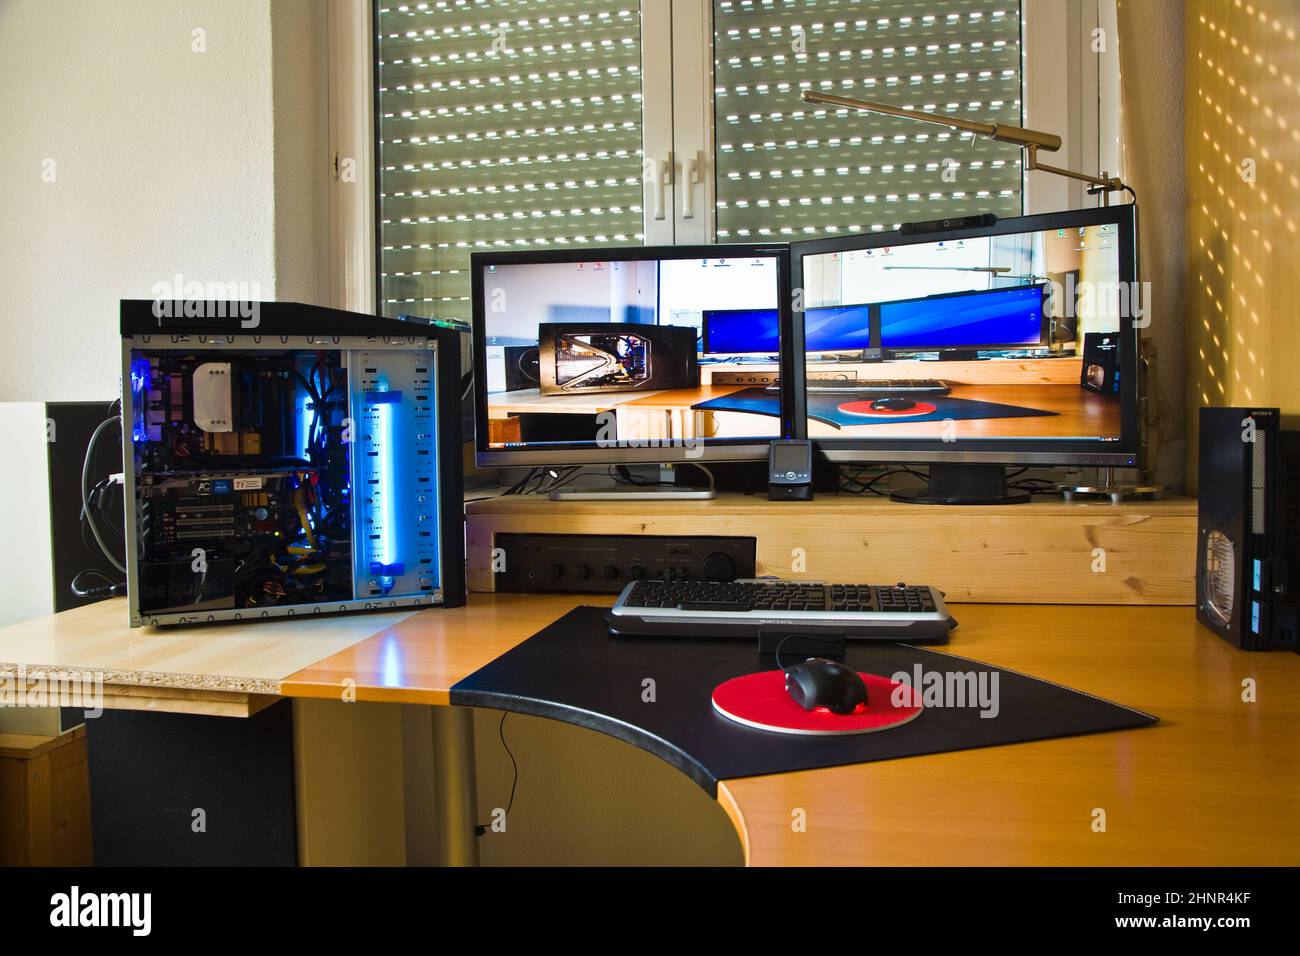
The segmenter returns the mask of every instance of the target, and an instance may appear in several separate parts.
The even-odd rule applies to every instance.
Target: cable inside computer
[[[348,399],[347,373],[336,350],[246,351],[224,353],[140,350],[131,358],[132,438],[138,507],[139,599],[141,612],[254,608],[353,598],[350,444],[346,439]]]

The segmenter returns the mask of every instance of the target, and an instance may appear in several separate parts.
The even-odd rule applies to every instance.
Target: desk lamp
[[[1062,142],[1058,135],[1027,128],[996,123],[988,123],[903,108],[885,104],[808,90],[803,92],[801,97],[804,102],[834,106],[857,111],[887,115],[945,126],[1022,147],[1025,170],[1038,170],[1088,183],[1087,192],[1091,195],[1101,194],[1103,203],[1108,206],[1110,192],[1126,190],[1136,203],[1134,191],[1119,179],[1103,172],[1100,177],[1038,162],[1038,150],[1054,152],[1060,149]]]
[[[806,90],[800,95],[804,102],[838,107],[859,112],[881,114],[939,125],[1021,147],[1023,155],[1023,169],[1038,170],[1086,183],[1089,195],[1101,195],[1103,205],[1109,205],[1110,193],[1118,191],[1127,192],[1136,208],[1137,199],[1134,190],[1118,178],[1102,172],[1100,177],[1039,162],[1038,151],[1056,152],[1063,143],[1058,135],[1023,127],[976,121],[810,90]],[[1127,497],[1159,497],[1162,489],[1157,486],[1116,484],[1112,468],[1105,468],[1097,486],[1060,486],[1067,500],[1076,495],[1107,497],[1114,501]],[[1135,258],[1140,263],[1137,211],[1135,207],[1134,213]]]

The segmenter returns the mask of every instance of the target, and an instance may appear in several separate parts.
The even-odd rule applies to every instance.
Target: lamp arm
[[[1024,168],[1030,171],[1035,169],[1088,183],[1090,194],[1102,193],[1104,202],[1109,202],[1109,192],[1129,189],[1122,181],[1115,177],[1095,176],[1039,162],[1037,156],[1039,149],[1054,152],[1062,146],[1062,139],[1057,135],[1038,130],[1002,124],[981,122],[957,117],[932,113],[806,89],[800,96],[804,102],[828,105],[860,112],[881,114],[948,127],[1021,147],[1024,154]]]
[[[1039,170],[1090,184],[1089,193],[1102,192],[1104,201],[1108,199],[1109,192],[1128,190],[1128,186],[1116,177],[1096,176],[1039,162],[1037,158],[1037,148],[1033,146],[1024,146],[1025,170]]]
[[[804,102],[835,106],[860,112],[870,112],[950,127],[998,141],[1011,143],[1024,147],[1040,148],[1050,151],[1057,151],[1062,145],[1061,138],[1055,134],[1011,125],[979,122],[956,117],[908,109],[887,104],[807,90],[800,95]]]

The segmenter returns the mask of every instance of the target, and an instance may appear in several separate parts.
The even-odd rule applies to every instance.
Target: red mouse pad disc
[[[733,678],[717,686],[712,695],[713,708],[721,715],[746,726],[774,732],[807,735],[837,735],[860,734],[895,728],[914,720],[922,710],[921,695],[909,686],[873,674],[859,673],[867,688],[868,705],[862,712],[845,715],[816,710],[806,711],[791,698],[785,687],[785,671],[769,670]]]
[[[839,404],[838,409],[842,412],[863,417],[884,418],[914,417],[933,413],[937,410],[937,406],[931,403],[919,401],[915,402],[911,408],[905,410],[877,409],[872,407],[873,400],[860,400]]]

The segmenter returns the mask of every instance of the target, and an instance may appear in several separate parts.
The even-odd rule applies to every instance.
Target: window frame
[[[642,1],[642,74],[643,230],[646,245],[703,245],[716,243],[712,0]],[[376,82],[378,0],[327,0],[327,139],[333,173],[326,196],[330,305],[382,315],[378,215],[380,186],[376,158],[379,131]],[[1104,169],[1120,176],[1118,53],[1115,38],[1116,0],[1007,0],[1020,3],[1022,67],[1021,103],[1024,126],[1041,126],[1062,136],[1063,146],[1051,162],[1095,175]],[[1023,214],[1098,206],[1079,183],[1041,173],[1022,173]],[[656,219],[654,171],[665,177],[663,219]],[[1095,29],[1107,41],[1104,53],[1091,52]],[[1050,121],[1064,113],[1065,123]]]

